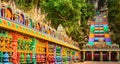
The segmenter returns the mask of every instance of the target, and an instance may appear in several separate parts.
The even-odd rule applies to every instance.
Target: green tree
[[[45,0],[41,1],[41,7],[44,11],[44,12],[48,14],[47,17],[47,18],[53,22],[51,22],[52,26],[52,27],[57,28],[59,24],[61,24],[66,28],[67,28],[66,30],[67,34],[73,38],[75,40],[79,42],[84,41],[86,37],[87,36],[85,36],[87,32],[86,29],[88,28],[87,23],[88,18],[92,17],[94,15],[94,11],[92,10],[94,10],[94,6],[91,4],[86,1],[88,0]]]
[[[52,21],[52,25],[53,23],[52,27],[53,25],[56,29],[59,23],[60,24],[61,23],[64,27],[69,26],[73,23],[71,22],[78,22],[76,21],[80,20],[81,15],[81,11],[80,11],[82,7],[81,2],[82,1],[84,0],[49,0],[47,1],[45,0],[41,2],[42,8],[44,9],[45,13],[49,13],[48,14],[47,18]]]
[[[119,31],[120,23],[120,9],[119,8],[120,4],[120,0],[108,0],[108,12],[109,10],[108,17],[110,25],[110,28],[112,33],[111,37],[112,35],[112,39],[113,43],[116,43],[120,45],[120,29]]]

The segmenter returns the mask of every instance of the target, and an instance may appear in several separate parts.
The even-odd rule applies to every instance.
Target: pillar
[[[48,45],[48,42],[46,40],[46,64],[49,64],[48,59],[48,52],[49,54],[48,47],[49,49]]]
[[[13,38],[12,42],[13,52],[14,50],[12,58],[13,60],[13,64],[19,64],[17,61],[17,48],[18,42],[17,44],[18,40],[18,34],[13,32],[12,33],[12,38]]]
[[[35,64],[36,64],[36,45],[37,41],[36,38],[32,38],[32,53],[33,51],[32,59],[32,63]]]
[[[57,47],[57,45],[55,45],[54,48],[54,54],[55,60],[57,60],[56,57],[57,57],[56,53],[57,49],[56,51]],[[57,64],[57,61],[54,62]]]
[[[120,60],[119,55],[120,57],[119,52],[118,50],[117,55],[117,60],[119,61]]]
[[[109,61],[111,61],[111,52],[109,50]]]
[[[62,47],[61,45],[60,53],[61,59],[61,64],[62,62]]]
[[[83,60],[85,60],[85,55],[86,55],[84,50],[83,53]]]
[[[2,15],[1,11],[2,9],[0,8],[0,17],[2,16],[1,13]],[[1,0],[0,1],[0,5],[1,7]]]
[[[94,51],[92,51],[92,62],[94,59]]]
[[[103,61],[103,54],[104,53],[100,52],[100,61]]]

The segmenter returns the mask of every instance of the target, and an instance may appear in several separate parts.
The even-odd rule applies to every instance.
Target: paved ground
[[[94,62],[90,61],[85,61],[86,62],[73,63],[76,64],[120,64],[120,62],[107,62],[97,61],[99,62],[95,61]]]

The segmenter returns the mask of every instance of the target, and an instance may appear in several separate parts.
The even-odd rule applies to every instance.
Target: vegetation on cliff
[[[114,44],[115,43],[116,43],[120,45],[120,28],[119,30],[120,24],[120,7],[119,9],[120,5],[120,0],[108,0],[108,12],[109,10],[108,17],[110,25],[111,37],[111,38]]]

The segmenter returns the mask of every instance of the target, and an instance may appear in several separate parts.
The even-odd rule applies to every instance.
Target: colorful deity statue
[[[49,28],[48,27],[47,34],[50,34],[51,33],[51,29]]]
[[[42,25],[42,32],[45,33],[45,25]]]
[[[55,33],[53,29],[52,31],[52,35],[54,38],[54,33]]]
[[[4,16],[8,19],[12,20],[13,19],[13,15],[12,11],[10,7],[7,7],[5,10],[5,15],[7,16]]]
[[[39,32],[40,26],[40,24],[38,23],[37,22],[35,27]]]
[[[1,17],[5,17],[5,8],[4,4],[2,4],[1,9]]]
[[[47,33],[48,27],[49,26],[45,25],[45,33]]]
[[[18,16],[19,20],[19,23],[24,24],[25,23],[25,19],[24,15],[20,13]]]
[[[28,26],[30,25],[30,21],[28,17],[26,17],[25,21],[25,25]]]
[[[18,22],[18,15],[17,14],[13,14],[13,20],[17,22]]]
[[[38,30],[41,31],[41,25],[42,24],[38,23]]]
[[[29,26],[31,29],[33,26],[33,22],[31,18],[29,18],[30,25]]]

